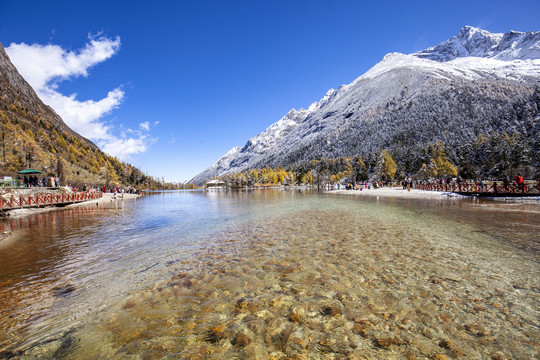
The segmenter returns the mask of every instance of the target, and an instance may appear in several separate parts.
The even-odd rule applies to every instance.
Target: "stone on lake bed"
[[[304,317],[306,316],[306,310],[304,307],[298,306],[293,306],[290,311],[289,318],[289,320],[293,322],[298,324],[302,322]]]
[[[446,360],[448,359],[446,355],[442,354],[436,354],[432,356],[432,359],[435,360]]]
[[[359,334],[365,337],[367,337],[367,332],[375,325],[368,320],[359,320],[355,322],[353,326],[353,330]]]
[[[53,292],[53,296],[58,297],[64,296],[69,294],[75,290],[75,285],[70,283],[68,283],[58,287],[54,287],[52,290]]]
[[[225,332],[227,328],[228,327],[224,324],[218,324],[212,328],[206,333],[205,340],[209,342],[214,343],[218,342],[226,337],[226,333]]]
[[[130,300],[128,301],[123,305],[123,309],[130,309],[136,306],[136,303],[133,301]]]
[[[258,311],[259,307],[257,303],[254,299],[245,297],[242,297],[236,301],[235,306],[236,311],[240,313],[247,312],[254,313]]]
[[[338,316],[343,314],[343,305],[338,301],[327,301],[322,304],[320,312],[324,315],[327,316],[331,316],[333,317]]]
[[[252,343],[253,339],[249,336],[243,333],[240,333],[235,336],[231,342],[234,345],[238,347],[244,347]]]

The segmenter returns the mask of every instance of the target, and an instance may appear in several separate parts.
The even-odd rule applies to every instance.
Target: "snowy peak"
[[[333,89],[328,90],[324,97],[322,99],[317,102],[312,103],[309,107],[307,111],[311,113],[323,107],[333,100],[332,99],[335,97],[336,93],[337,95],[337,90]]]
[[[262,132],[254,137],[251,138],[241,150],[241,152],[245,152],[249,151],[253,153],[262,153],[272,146],[281,138],[307,119],[309,115],[319,110],[329,104],[335,97],[338,91],[334,89],[330,89],[320,101],[312,103],[307,110],[302,108],[298,110],[294,109],[290,110],[285,116]]]
[[[225,169],[225,168],[229,167],[231,162],[240,151],[242,149],[239,147],[234,147],[230,150],[217,161],[210,169],[221,170]]]
[[[499,44],[494,50],[495,54],[494,58],[501,60],[509,61],[519,59],[523,60],[528,59],[540,59],[540,31],[525,33],[521,32],[512,31],[505,34]]]
[[[540,58],[540,32],[528,32],[528,33],[513,31],[505,34],[499,33],[492,33],[488,31],[469,26],[464,26],[457,35],[435,46],[413,54],[417,57],[441,62],[445,62],[453,60],[457,58],[470,57],[492,58],[506,61],[517,60],[536,59]]]

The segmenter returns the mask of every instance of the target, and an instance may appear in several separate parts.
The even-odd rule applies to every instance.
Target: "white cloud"
[[[111,154],[115,154],[119,159],[125,160],[128,159],[130,154],[135,154],[147,151],[146,136],[143,135],[138,138],[116,138],[100,144],[104,152]]]
[[[51,87],[56,89],[56,84],[60,81],[68,79],[72,77],[88,76],[88,68],[106,60],[116,53],[120,46],[120,38],[112,39],[101,37],[97,38],[89,36],[90,42],[79,52],[67,51],[56,45],[45,45],[35,44],[29,45],[24,43],[18,44],[12,43],[6,50],[10,58],[21,74],[30,84],[36,91]]]
[[[114,134],[112,126],[106,124],[103,117],[120,106],[124,97],[124,91],[119,87],[109,91],[106,97],[102,99],[81,101],[77,100],[77,94],[65,95],[57,91],[59,83],[65,80],[82,76],[87,77],[89,68],[108,59],[120,49],[120,38],[111,39],[103,36],[98,37],[89,35],[89,41],[84,48],[78,51],[68,51],[57,45],[19,44],[12,43],[6,50],[11,60],[21,74],[35,90],[38,95],[45,103],[53,108],[71,128],[83,136],[95,141],[105,152],[123,159],[128,159],[130,154],[134,154],[146,151],[147,147],[148,135],[139,131],[135,131],[137,138],[119,137]],[[146,131],[150,130],[149,123],[142,123],[140,129]]]
[[[150,122],[143,122],[145,123],[141,123],[140,122],[139,127],[143,130],[149,131],[150,130],[149,123]]]
[[[69,96],[63,95],[55,91],[45,90],[45,96],[40,92],[40,96],[45,102],[58,112],[63,119],[73,130],[86,137],[94,140],[107,139],[111,137],[111,127],[99,120],[113,109],[118,107],[124,95],[124,91],[116,89],[109,92],[106,97],[98,101],[91,100],[81,101],[76,100],[76,93]]]

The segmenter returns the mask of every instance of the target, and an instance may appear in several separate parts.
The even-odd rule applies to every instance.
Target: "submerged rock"
[[[52,290],[53,294],[53,296],[58,297],[66,296],[67,295],[74,291],[76,289],[74,284],[70,283],[68,283],[58,287],[54,287]]]
[[[252,343],[253,339],[249,336],[243,333],[240,333],[235,336],[231,342],[234,345],[238,347],[244,347]]]

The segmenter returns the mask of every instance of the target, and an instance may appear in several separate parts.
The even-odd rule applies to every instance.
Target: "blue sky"
[[[105,150],[139,167],[150,175],[173,181],[186,181],[209,166],[234,146],[243,146],[247,140],[280,119],[292,108],[304,108],[323,97],[327,90],[351,82],[378,62],[389,52],[411,53],[432,46],[453,36],[466,24],[493,32],[524,31],[540,31],[540,0],[507,1],[382,1],[372,2],[343,0],[201,1],[53,1],[0,0],[0,40],[21,73],[32,80],[39,91],[73,128],[91,138]]]

